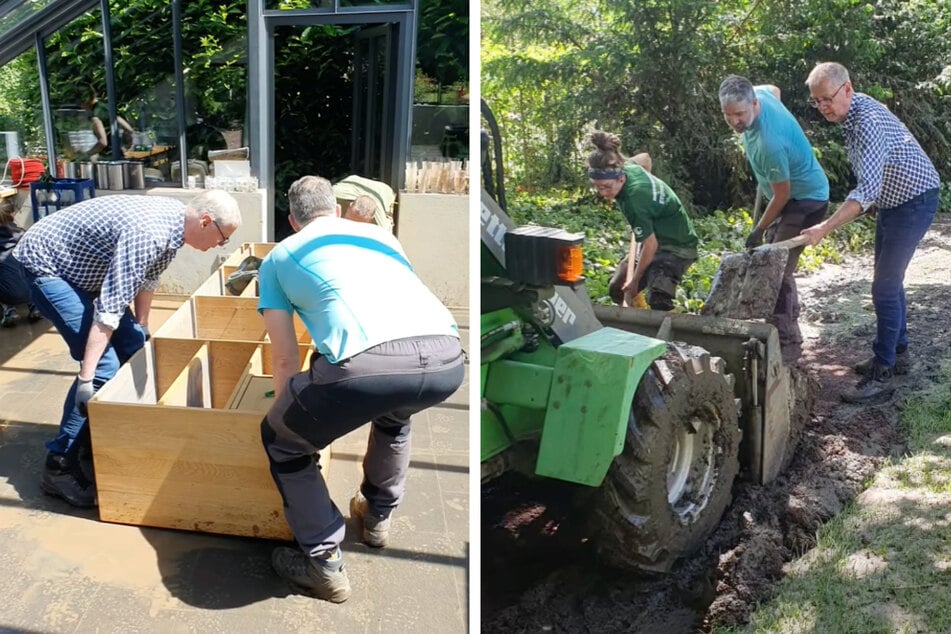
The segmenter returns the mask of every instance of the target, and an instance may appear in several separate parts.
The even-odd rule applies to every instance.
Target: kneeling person
[[[673,309],[677,286],[681,283],[684,273],[697,258],[698,239],[691,221],[680,200],[667,184],[648,172],[649,157],[641,154],[629,161],[621,152],[621,142],[619,136],[598,130],[591,135],[591,142],[596,148],[588,157],[588,175],[599,196],[614,202],[631,226],[636,240],[642,248],[630,281],[626,276],[630,256],[621,260],[611,281],[609,291],[612,299],[620,305],[625,294],[635,296],[646,289],[651,309],[668,311]]]

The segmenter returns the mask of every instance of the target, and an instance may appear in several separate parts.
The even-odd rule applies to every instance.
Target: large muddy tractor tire
[[[738,451],[741,434],[738,423],[738,405],[733,393],[733,376],[724,374],[725,364],[699,347],[672,343],[667,353],[655,361],[643,377],[634,397],[623,451],[614,461],[602,486],[598,491],[593,515],[598,553],[602,561],[620,568],[667,572],[677,559],[695,551],[718,523],[731,500],[731,489],[738,470]]]

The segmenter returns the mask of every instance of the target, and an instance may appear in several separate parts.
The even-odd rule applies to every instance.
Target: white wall
[[[415,270],[424,283],[447,305],[453,307],[469,307],[469,226],[468,195],[400,193],[398,200],[398,218],[397,235]]]
[[[186,245],[181,248],[173,261],[163,275],[157,292],[178,295],[189,295],[218,268],[221,262],[244,242],[267,242],[267,224],[265,220],[265,189],[255,192],[232,192],[238,203],[242,217],[242,225],[226,246],[201,252]],[[170,197],[186,203],[202,191],[163,187],[143,190],[127,190],[123,191],[97,190],[96,197],[115,195],[141,195]],[[32,208],[28,190],[18,195],[19,210],[16,216],[17,225],[26,228],[32,225]]]
[[[469,307],[469,195],[400,193],[398,197],[398,236],[416,272],[427,285],[447,306],[461,308]],[[265,216],[266,190],[251,193],[233,193],[241,209],[242,225],[226,246],[202,253],[187,246],[182,247],[163,276],[158,292],[188,296],[218,268],[221,262],[244,242],[267,242],[270,222]],[[175,188],[153,188],[148,190],[122,191],[97,190],[96,196],[127,194],[167,196],[186,202],[201,191]],[[32,224],[32,211],[28,192],[17,216],[17,223],[26,228]]]

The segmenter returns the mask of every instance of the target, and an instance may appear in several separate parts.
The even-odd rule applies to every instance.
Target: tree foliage
[[[698,0],[488,0],[483,4],[482,94],[501,122],[508,171],[523,189],[584,186],[585,140],[595,126],[621,134],[627,155],[648,150],[654,159],[654,172],[669,182],[689,205],[709,209],[751,204],[754,189],[743,152],[721,116],[717,94],[720,81],[730,73],[742,74],[755,83],[774,83],[781,88],[784,102],[803,125],[832,184],[832,198],[843,197],[850,185],[850,170],[842,145],[841,128],[827,123],[806,104],[805,78],[812,67],[820,61],[839,61],[850,69],[855,88],[885,102],[910,128],[946,179],[951,171],[951,3],[922,0],[724,0],[717,2]]]

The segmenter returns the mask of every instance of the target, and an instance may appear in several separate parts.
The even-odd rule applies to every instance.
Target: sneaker
[[[314,597],[340,604],[350,598],[351,586],[343,564],[342,555],[339,546],[329,557],[323,558],[309,557],[298,549],[286,547],[279,547],[272,552],[272,566],[277,574]]]
[[[15,307],[13,306],[8,306],[3,309],[2,317],[0,317],[0,326],[8,328],[13,327],[19,322],[20,318]]]
[[[359,520],[362,524],[362,541],[371,547],[380,548],[385,547],[388,537],[388,533],[390,526],[390,518],[376,517],[369,512],[368,502],[359,490],[350,501],[350,517]]]
[[[894,374],[899,375],[907,374],[909,370],[909,361],[906,349],[896,353],[896,362],[892,370]],[[871,375],[872,368],[875,364],[876,357],[874,355],[869,358],[857,364],[853,367],[854,371],[859,375],[867,377]]]
[[[51,453],[47,457],[43,475],[40,485],[42,491],[48,495],[61,498],[74,506],[82,508],[89,508],[97,506],[95,483],[87,478],[79,471],[69,467],[65,456]]]
[[[32,323],[38,322],[44,318],[42,314],[33,304],[28,306],[28,320]]]
[[[871,375],[862,379],[856,387],[843,393],[841,397],[843,401],[855,404],[867,404],[886,399],[891,396],[895,389],[891,382],[894,375],[893,368],[879,364],[874,363],[871,371]]]

